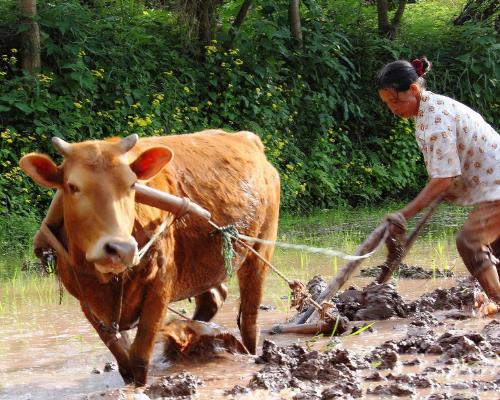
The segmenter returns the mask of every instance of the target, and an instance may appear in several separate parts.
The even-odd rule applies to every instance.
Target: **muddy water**
[[[62,305],[58,304],[57,285],[49,276],[40,290],[40,284],[18,283],[22,289],[16,289],[13,284],[0,283],[0,395],[0,399],[55,399],[118,398],[117,390],[124,385],[117,371],[103,372],[104,365],[114,360],[83,316],[77,303],[66,294]],[[294,335],[268,335],[268,329],[294,314],[294,310],[288,310],[287,285],[271,274],[266,284],[266,294],[263,303],[269,309],[260,311],[259,322],[262,329],[260,343],[267,338],[282,346],[298,343],[308,350],[324,350],[342,347],[362,356],[389,339],[398,340],[406,336],[408,329],[408,319],[398,319],[374,322],[373,329],[354,336],[344,336],[333,341],[329,338]],[[195,398],[203,399],[226,398],[224,392],[238,385],[246,388],[254,373],[263,368],[250,356],[221,354],[209,362],[168,364],[161,358],[161,347],[158,344],[150,373],[150,384],[159,381],[162,376],[186,371],[202,379]],[[481,399],[498,399],[498,392],[482,392],[460,386],[463,381],[496,379],[500,373],[499,361],[490,359],[485,364],[440,366],[430,377],[439,383],[455,384],[456,387],[418,388],[416,398],[424,398],[433,393],[440,393],[474,395]],[[430,269],[452,267],[457,274],[464,274],[464,267],[456,255],[452,227],[448,233],[427,231],[405,262],[412,265],[421,265]],[[278,250],[274,262],[290,278],[306,281],[317,273],[328,279],[343,265],[342,261],[309,254]],[[352,224],[344,228],[354,231],[352,235],[338,236],[327,229],[305,238],[303,230],[294,235],[315,245],[321,243],[351,253],[363,238]],[[450,287],[455,285],[455,278],[415,280],[398,279],[397,284],[398,291],[405,301],[414,300],[424,293],[430,292],[438,287]],[[414,373],[421,373],[425,368],[435,366],[438,356],[425,354],[402,354],[394,369],[380,371],[381,376]],[[478,332],[492,319],[472,318],[464,320],[445,319],[444,313],[436,313],[437,317],[445,321],[444,325],[431,327],[437,335],[446,332]],[[236,331],[236,316],[238,305],[236,283],[231,281],[231,296],[215,319],[217,323]],[[233,398],[292,399],[301,390],[288,388],[276,393],[257,390],[248,395],[234,395]],[[389,382],[366,381],[362,383],[364,398],[381,398],[380,394],[366,395],[367,390]],[[362,266],[378,266],[386,256],[382,251]],[[363,288],[374,279],[357,276],[350,282]],[[188,301],[173,305],[175,309],[191,312],[193,307]],[[403,361],[411,361],[417,358],[420,362],[415,365],[403,365]],[[363,321],[350,322],[350,328],[363,326]],[[133,389],[127,389],[125,393],[132,394]]]

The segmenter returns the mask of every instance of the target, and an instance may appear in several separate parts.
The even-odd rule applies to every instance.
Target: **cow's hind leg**
[[[195,297],[196,308],[193,317],[194,320],[204,321],[207,322],[211,320],[222,306],[227,297],[228,291],[226,284],[221,283],[220,285],[209,290]]]
[[[240,309],[238,321],[243,343],[251,354],[255,354],[258,340],[257,321],[258,310],[262,300],[264,283],[268,267],[252,253],[248,253],[247,257],[241,266],[238,271],[240,294]],[[265,259],[270,260],[272,256],[273,249],[266,246],[255,245],[254,247]]]

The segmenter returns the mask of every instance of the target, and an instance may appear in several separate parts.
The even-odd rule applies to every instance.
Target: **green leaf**
[[[21,110],[22,111],[28,114],[32,112],[34,112],[33,111],[32,107],[25,103],[14,103],[14,106]]]

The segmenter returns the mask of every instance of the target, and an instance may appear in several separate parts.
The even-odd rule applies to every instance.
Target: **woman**
[[[416,139],[423,156],[430,180],[417,197],[398,212],[387,216],[387,220],[401,227],[405,227],[406,221],[425,208],[435,199],[445,194],[448,201],[465,206],[475,206],[458,235],[456,241],[458,251],[471,275],[477,278],[482,287],[493,303],[487,307],[487,313],[497,313],[500,302],[500,285],[498,271],[498,260],[495,255],[500,256],[500,136],[480,115],[468,107],[450,98],[425,90],[423,77],[431,67],[428,59],[422,58],[410,62],[403,60],[391,62],[381,69],[377,77],[378,95],[394,114],[402,118],[415,117]]]

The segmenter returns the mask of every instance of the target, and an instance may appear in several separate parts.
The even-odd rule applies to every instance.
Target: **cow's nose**
[[[125,238],[108,236],[106,237],[102,237],[87,253],[86,257],[89,262],[100,264],[101,266],[109,264],[128,266],[132,266],[138,264],[139,261],[137,243],[133,237]]]
[[[113,259],[119,259],[123,264],[131,266],[135,264],[135,260],[137,253],[137,245],[138,244],[126,241],[121,241],[113,240],[115,241],[110,241],[104,244],[104,250],[105,254]]]

